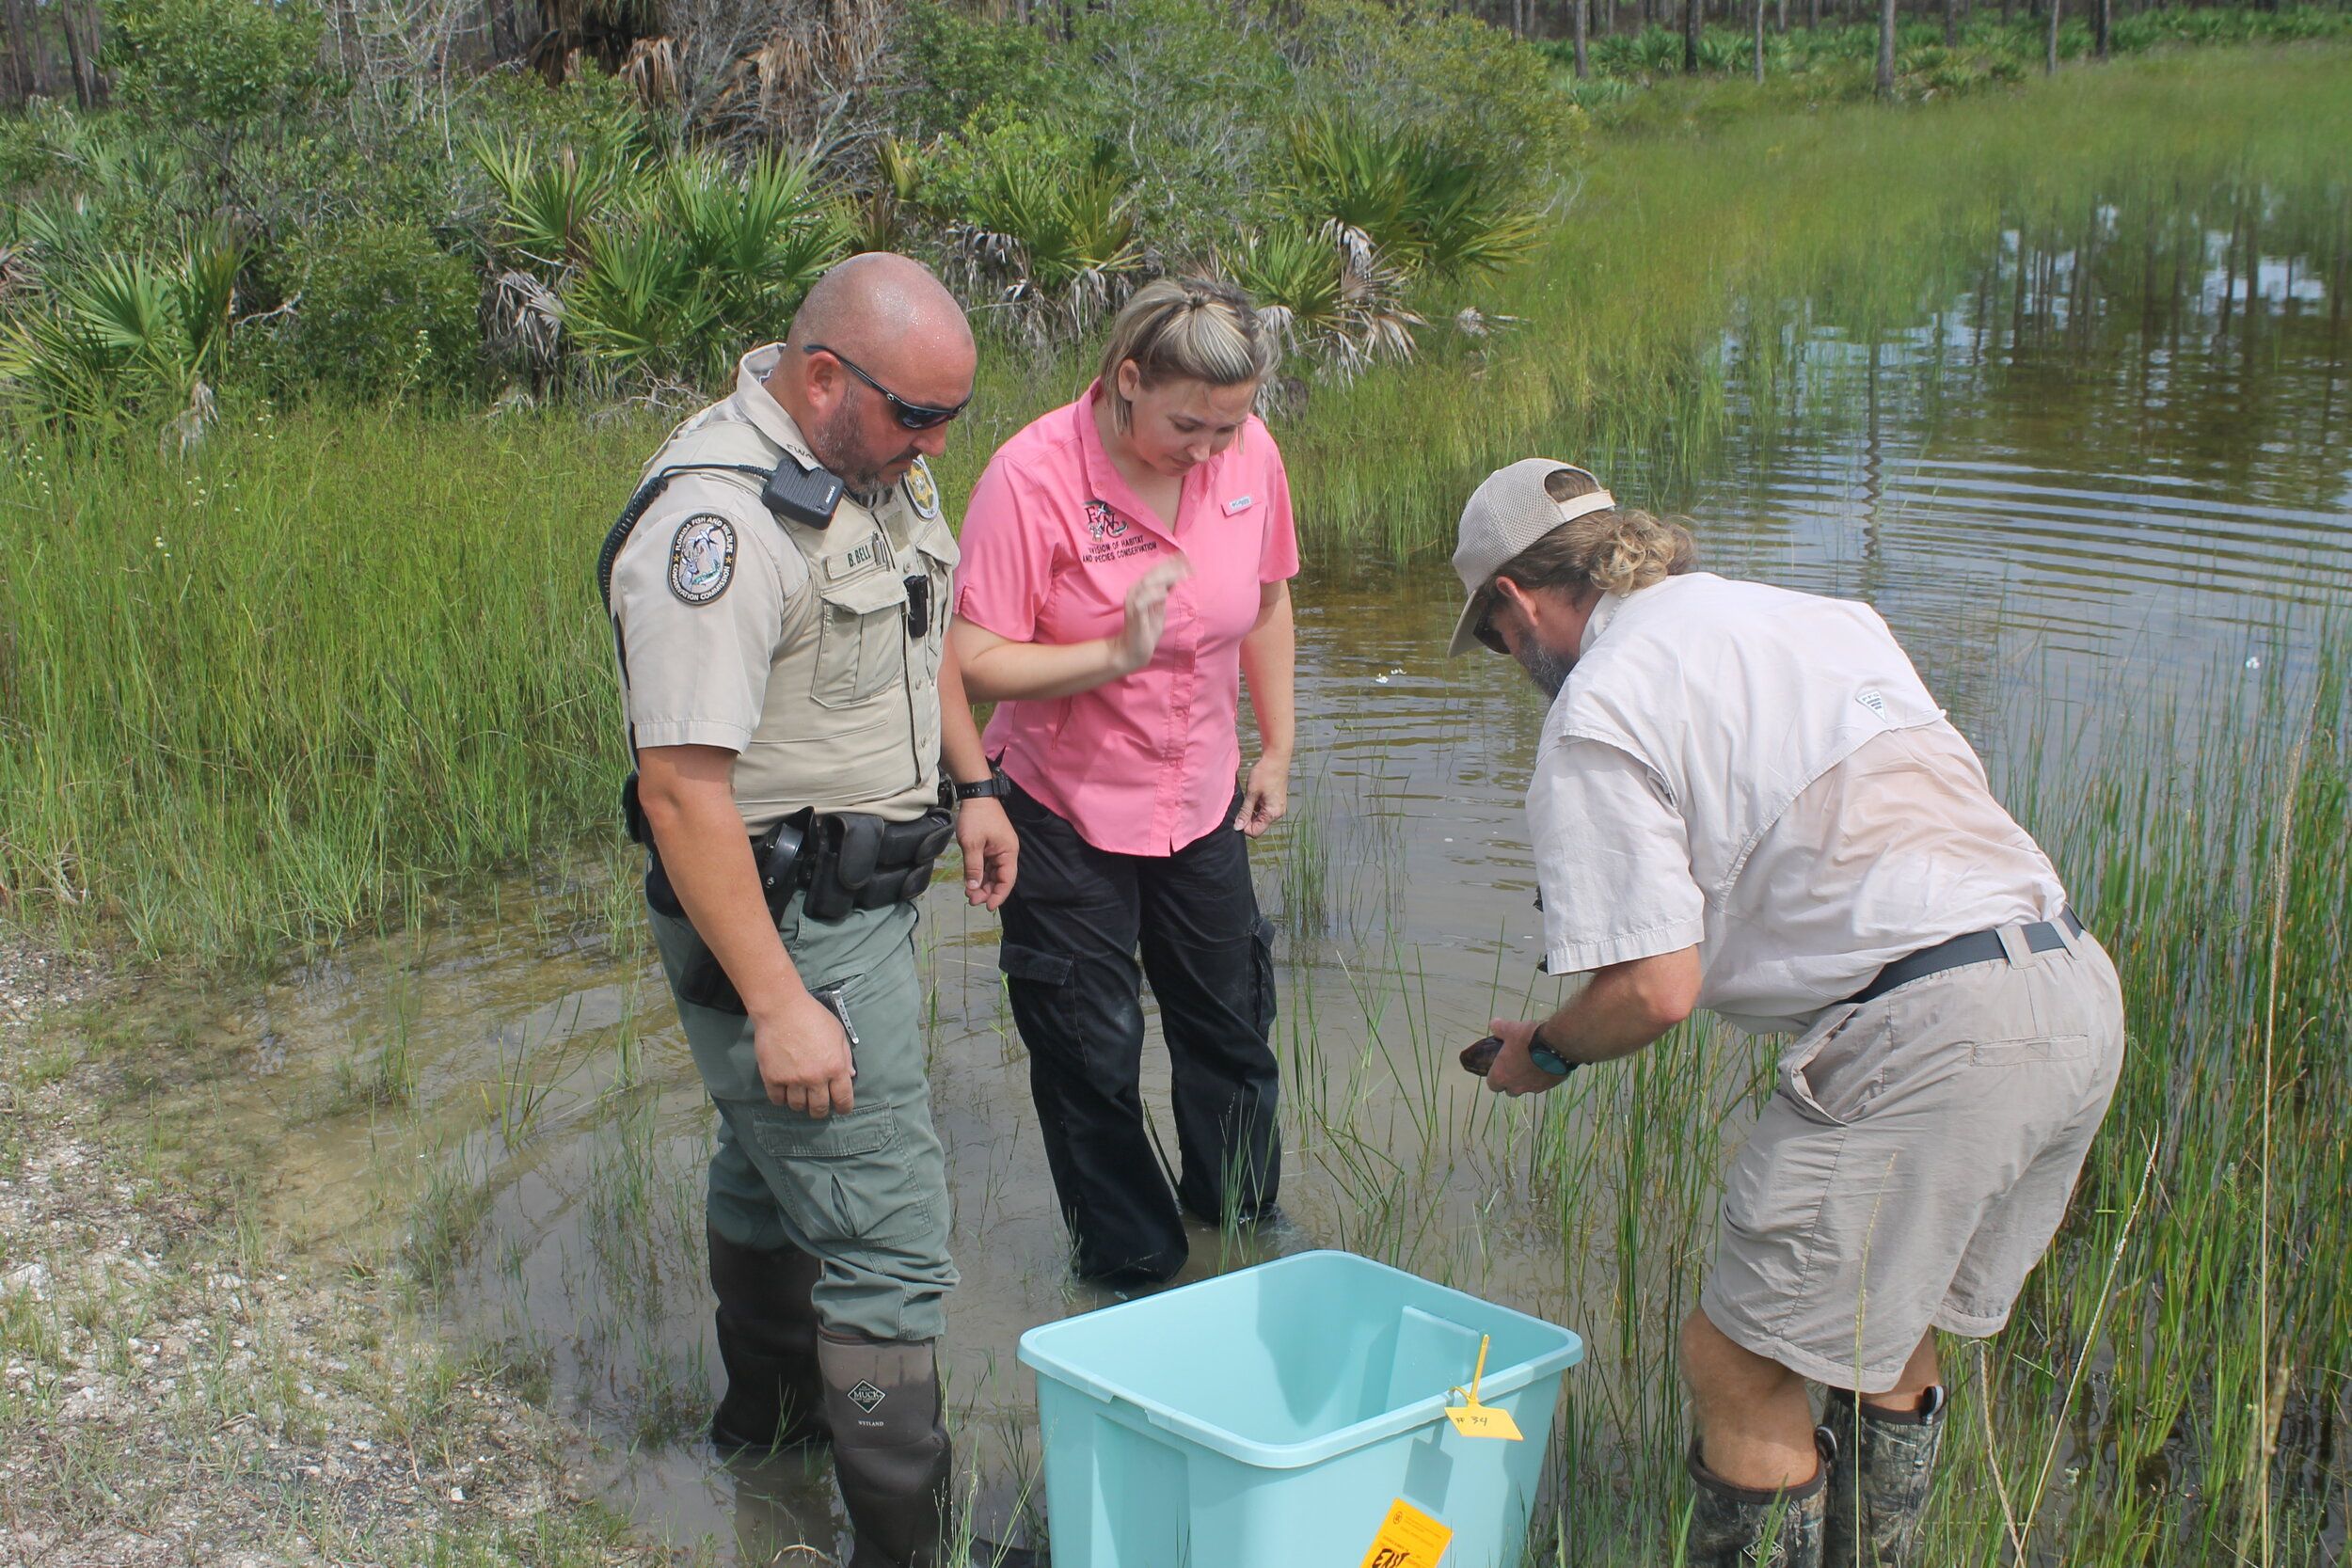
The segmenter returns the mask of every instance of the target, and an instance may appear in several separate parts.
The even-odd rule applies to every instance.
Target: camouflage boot
[[[1844,1457],[1833,1465],[1827,1497],[1824,1568],[1911,1568],[1945,1423],[1946,1393],[1940,1386],[1927,1388],[1915,1412],[1888,1412],[1857,1401],[1851,1393],[1832,1389],[1824,1415],[1824,1431],[1832,1432]]]
[[[1821,1568],[1823,1505],[1827,1480],[1835,1463],[1836,1444],[1817,1431],[1816,1444],[1820,1462],[1812,1481],[1791,1489],[1757,1490],[1734,1486],[1705,1467],[1697,1440],[1693,1439],[1687,1465],[1696,1489],[1681,1560],[1691,1568]]]

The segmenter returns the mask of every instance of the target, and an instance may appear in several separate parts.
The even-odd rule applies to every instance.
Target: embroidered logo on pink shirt
[[[1157,552],[1163,546],[1157,538],[1146,532],[1131,533],[1131,524],[1105,501],[1096,498],[1087,502],[1088,530],[1091,542],[1083,554],[1084,562],[1090,564],[1124,559],[1137,554]]]

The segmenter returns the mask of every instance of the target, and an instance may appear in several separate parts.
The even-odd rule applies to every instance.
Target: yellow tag
[[[1400,1497],[1394,1501],[1360,1568],[1435,1568],[1449,1544],[1453,1531],[1437,1519],[1421,1512]]]
[[[1509,1412],[1500,1407],[1476,1404],[1467,1406],[1447,1408],[1446,1414],[1456,1431],[1466,1437],[1523,1441],[1523,1435]]]
[[[1449,1392],[1463,1394],[1465,1405],[1447,1407],[1445,1413],[1458,1433],[1467,1437],[1523,1441],[1523,1435],[1507,1411],[1483,1404],[1479,1399],[1479,1391],[1491,1338],[1483,1336],[1471,1384],[1468,1389],[1454,1388]]]

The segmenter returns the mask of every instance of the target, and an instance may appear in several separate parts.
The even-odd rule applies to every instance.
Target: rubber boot
[[[1824,1497],[1836,1453],[1835,1443],[1817,1431],[1816,1446],[1820,1461],[1815,1478],[1798,1487],[1779,1490],[1756,1490],[1734,1486],[1705,1467],[1697,1440],[1692,1443],[1687,1465],[1696,1488],[1682,1559],[1692,1568],[1822,1568]]]
[[[932,1568],[943,1561],[952,1454],[944,1420],[933,1341],[876,1341],[824,1333],[818,1339],[826,1409],[832,1429],[837,1477],[856,1542],[849,1568]]]
[[[710,1281],[718,1299],[716,1321],[718,1346],[729,1383],[710,1423],[710,1439],[723,1454],[773,1449],[823,1441],[829,1436],[818,1356],[818,1323],[811,1294],[822,1267],[818,1259],[792,1247],[772,1250],[741,1246],[707,1227]]]
[[[1824,1568],[1911,1568],[1916,1560],[1916,1545],[1945,1424],[1946,1390],[1934,1385],[1924,1391],[1915,1412],[1890,1412],[1859,1402],[1851,1393],[1832,1389],[1824,1415],[1824,1429],[1835,1433],[1842,1457],[1833,1467],[1827,1497],[1824,1541]]]

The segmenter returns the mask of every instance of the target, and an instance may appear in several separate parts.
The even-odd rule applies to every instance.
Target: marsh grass
[[[277,960],[370,924],[419,917],[451,875],[525,863],[587,831],[610,833],[622,762],[608,634],[594,607],[588,564],[662,425],[652,412],[604,419],[522,412],[463,420],[405,408],[278,415],[262,406],[235,415],[186,462],[140,446],[18,432],[0,478],[0,877],[8,918],[66,940],[121,939],[144,955]],[[1800,113],[1744,104],[1733,84],[1698,97],[1664,93],[1563,190],[1544,253],[1490,302],[1507,330],[1437,343],[1422,362],[1335,384],[1309,380],[1281,430],[1310,547],[1351,557],[1421,562],[1441,554],[1462,496],[1497,463],[1540,449],[1598,464],[1638,499],[1670,496],[1717,447],[1729,411],[1723,345],[1769,360],[1794,301],[1817,301],[1851,331],[1912,325],[2015,224],[2079,214],[2096,200],[2240,187],[2272,247],[2341,237],[2347,196],[2328,175],[2352,130],[2340,48],[2205,53],[2068,75],[1994,102]],[[947,492],[962,495],[997,442],[1087,382],[1082,355],[1043,357],[993,342],[978,404],[940,470]],[[612,938],[640,942],[624,891],[613,893]],[[1314,903],[1311,868],[1301,863],[1301,906]]]

